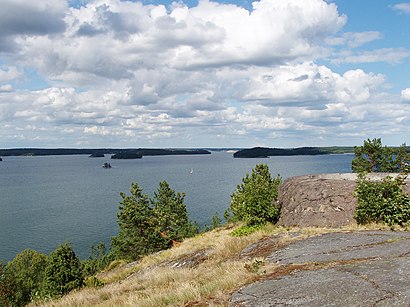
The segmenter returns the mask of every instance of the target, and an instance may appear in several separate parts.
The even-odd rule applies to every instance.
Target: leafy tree
[[[242,180],[242,184],[238,185],[235,192],[231,196],[230,210],[232,213],[234,220],[238,220],[245,221],[247,225],[256,225],[268,222],[274,223],[278,220],[280,212],[280,208],[273,203],[277,200],[278,192],[278,188],[281,182],[281,179],[279,175],[273,179],[266,164],[258,164],[252,171],[251,175],[247,174]]]
[[[152,199],[153,213],[155,221],[155,226],[164,240],[164,247],[167,248],[171,246],[173,241],[180,241],[187,237],[191,237],[194,233],[193,226],[189,220],[186,206],[184,202],[185,194],[183,193],[175,192],[166,181],[162,181],[159,185],[158,191],[154,193],[154,198]]]
[[[406,147],[404,143],[399,149],[390,148],[382,145],[382,142],[380,138],[371,140],[365,140],[363,146],[357,147],[354,148],[355,157],[352,161],[352,171],[357,173],[364,172],[397,172],[404,171],[409,161],[409,157],[406,151]]]
[[[70,243],[65,243],[60,246],[50,254],[48,264],[45,270],[45,288],[48,294],[52,296],[60,296],[66,294],[72,290],[80,288],[83,286],[84,282],[80,260],[75,253]]]
[[[33,297],[38,295],[42,288],[44,276],[44,271],[47,265],[47,256],[31,249],[26,249],[15,256],[13,260],[9,262],[5,268],[5,279],[8,289],[11,290],[10,301],[13,303],[10,305],[23,306],[30,302]]]
[[[404,226],[410,222],[410,198],[403,190],[405,176],[398,176],[394,179],[388,176],[380,182],[368,180],[364,174],[360,174],[358,178],[355,190],[355,195],[357,198],[357,205],[355,213],[355,218],[359,224],[365,224],[373,222],[378,223],[385,223],[391,226],[398,225]]]
[[[112,251],[117,258],[122,258],[135,260],[147,254],[160,250],[163,239],[160,235],[159,227],[155,227],[153,214],[153,210],[150,205],[150,201],[147,195],[143,194],[143,191],[137,183],[132,183],[129,196],[123,193],[120,194],[122,199],[117,218],[120,230],[117,236],[112,238]]]

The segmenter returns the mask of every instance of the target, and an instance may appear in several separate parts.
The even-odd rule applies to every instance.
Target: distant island
[[[143,156],[141,152],[129,151],[126,152],[118,153],[111,156],[111,159],[141,159]]]
[[[267,158],[271,156],[284,156],[307,155],[319,155],[334,154],[349,153],[353,153],[353,147],[304,147],[287,149],[279,148],[253,147],[253,148],[240,150],[234,153],[233,156],[235,158]]]
[[[128,159],[129,156],[152,156],[175,155],[187,155],[210,154],[212,153],[210,151],[203,149],[150,149],[144,148],[114,149],[106,148],[92,149],[58,148],[51,149],[35,148],[18,148],[14,149],[0,149],[0,156],[37,156],[60,155],[79,155],[86,154],[91,156],[89,157],[102,157],[106,154],[117,155],[117,159]]]

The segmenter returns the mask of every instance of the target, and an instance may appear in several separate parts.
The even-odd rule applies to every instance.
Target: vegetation
[[[171,189],[166,181],[162,181],[152,200],[146,195],[136,182],[131,184],[131,195],[126,195],[121,193],[122,200],[118,215],[117,214],[120,231],[118,235],[112,238],[112,252],[115,258],[121,258],[135,260],[140,258],[145,255],[164,249],[169,248],[172,244],[197,233],[197,229],[195,225],[189,221],[186,206],[184,202],[185,194],[177,193]]]
[[[247,257],[238,257],[244,248],[268,236],[273,236],[278,239],[279,246],[323,233],[344,231],[343,229],[309,228],[290,228],[278,227],[268,224],[248,236],[234,237],[230,234],[240,226],[231,224],[212,231],[184,240],[180,245],[159,253],[148,255],[134,263],[120,266],[96,275],[106,285],[98,288],[84,288],[79,291],[75,291],[58,300],[47,301],[43,306],[87,306],[91,305],[114,306],[214,306],[228,306],[231,298],[230,293],[244,285],[265,277],[275,276],[283,267],[271,262],[265,261],[262,254],[257,254]],[[208,252],[203,260],[192,266],[175,267],[175,263],[182,263],[188,258],[204,252]],[[345,231],[363,230],[363,227],[350,227]],[[365,229],[380,229],[380,225],[375,228]]]
[[[109,265],[112,260],[114,260],[113,255],[107,251],[105,244],[101,242],[96,245],[92,245],[91,248],[90,255],[88,259],[82,261],[83,272],[85,276],[91,276],[102,270]]]
[[[230,213],[225,214],[226,217],[234,221],[244,221],[248,226],[253,225],[259,225],[267,222],[276,223],[279,218],[280,212],[280,208],[275,204],[278,194],[278,188],[281,182],[281,179],[279,175],[275,178],[272,177],[266,164],[258,164],[252,171],[251,175],[247,174],[242,180],[242,184],[238,185],[235,192],[231,196]]]
[[[5,269],[4,286],[10,291],[6,296],[10,305],[17,306],[22,306],[31,301],[33,297],[38,297],[39,293],[43,291],[43,283],[45,275],[45,269],[47,265],[47,256],[31,249],[27,249],[17,255],[14,259],[8,263]]]
[[[352,162],[352,171],[357,173],[364,172],[404,172],[409,170],[410,155],[407,151],[406,145],[404,144],[398,148],[394,148],[383,146],[380,138],[371,140],[365,140],[363,146],[355,147],[354,149],[355,157]]]
[[[320,148],[310,147],[295,148],[291,149],[273,148],[255,147],[255,148],[240,150],[233,154],[234,158],[266,158],[270,156],[282,156],[303,155],[317,155],[328,154],[328,152]]]
[[[392,177],[388,176],[380,182],[371,180],[366,178],[366,175],[360,174],[357,181],[357,185],[355,189],[355,194],[358,200],[357,207],[355,213],[355,218],[359,224],[378,223],[384,223],[390,226],[399,225],[404,226],[410,222],[410,198],[403,190],[405,176],[397,176],[394,180]]]
[[[45,269],[45,288],[48,294],[53,297],[66,294],[72,290],[77,289],[82,287],[84,283],[83,275],[81,267],[81,263],[69,243],[66,243],[61,245],[54,251],[50,254],[47,267]]]

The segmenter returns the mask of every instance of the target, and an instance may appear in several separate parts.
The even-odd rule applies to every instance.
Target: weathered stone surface
[[[278,251],[273,250],[271,256],[267,256],[267,261],[273,261],[279,265],[278,271],[286,273],[268,275],[264,280],[245,286],[234,293],[231,298],[231,306],[410,306],[410,279],[409,275],[410,259],[410,232],[365,231],[359,232],[330,233],[295,242]]]
[[[356,200],[353,194],[357,178],[356,174],[348,173],[344,174],[328,174],[299,176],[286,179],[279,189],[278,203],[282,207],[281,214],[278,224],[285,226],[297,226],[308,227],[312,226],[323,227],[337,227],[355,224],[354,215],[356,204]],[[372,180],[380,180],[388,175],[392,176],[396,176],[397,174],[376,173],[371,175]],[[404,190],[410,195],[410,182],[407,178],[407,184]]]

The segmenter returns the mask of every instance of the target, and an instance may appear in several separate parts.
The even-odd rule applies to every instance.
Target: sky
[[[261,146],[285,148],[307,146],[342,146],[361,145],[366,138],[381,138],[385,145],[410,144],[410,2],[379,0],[280,0],[168,1],[152,0],[136,1],[106,0],[0,0],[0,148],[42,147],[115,148],[149,147],[154,148],[246,147]]]

